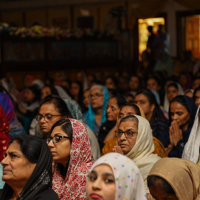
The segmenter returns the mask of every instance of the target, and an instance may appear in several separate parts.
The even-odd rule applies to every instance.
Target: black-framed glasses
[[[69,137],[65,136],[58,135],[54,135],[54,136],[47,139],[47,144],[49,144],[52,139],[53,144],[57,143],[61,141],[61,139],[65,138],[70,139]]]
[[[47,121],[51,121],[54,116],[63,116],[61,115],[54,115],[48,114],[44,115],[38,114],[39,115],[35,115],[37,116],[35,117],[37,121],[40,121],[44,116],[44,120]]]
[[[116,131],[115,131],[117,139],[118,138],[119,138],[124,134],[126,138],[130,138],[134,136],[133,135],[137,134],[137,132],[130,130],[123,131],[119,130],[118,130]]]

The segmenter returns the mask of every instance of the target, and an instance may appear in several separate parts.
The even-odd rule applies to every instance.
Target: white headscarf
[[[115,179],[116,189],[115,200],[134,200],[132,199],[139,200],[146,200],[146,194],[143,180],[139,170],[135,163],[127,157],[118,153],[110,153],[103,156],[96,161],[93,165],[89,172],[90,172],[97,166],[104,163],[107,164],[111,167],[114,174]]]
[[[61,86],[57,85],[53,86],[55,87],[58,93],[59,97],[61,97],[63,99],[71,99],[69,100],[73,99],[68,95],[70,94],[67,94],[67,93]]]
[[[167,92],[165,93],[164,104],[164,110],[168,112],[169,112],[169,107],[170,103],[167,97]],[[184,95],[183,89],[182,88],[180,84],[176,82],[172,82],[169,84],[173,83],[177,84],[178,88],[178,95]]]
[[[128,154],[125,155],[134,161],[134,162],[138,167],[142,175],[143,179],[145,183],[146,193],[149,193],[149,190],[147,186],[147,177],[150,171],[153,166],[160,158],[155,154],[153,154],[155,148],[154,145],[152,131],[150,124],[145,118],[137,115],[134,115],[138,120],[139,121],[138,126],[138,134],[135,145],[134,146]]]
[[[200,140],[200,132],[199,115],[199,111],[200,107],[198,107],[198,109],[196,113],[195,119],[192,127],[188,141],[185,146],[184,149],[182,156],[183,159],[189,160],[195,163],[197,163],[199,158]]]

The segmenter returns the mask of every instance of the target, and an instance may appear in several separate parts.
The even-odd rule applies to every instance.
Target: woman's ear
[[[155,105],[153,103],[150,108],[151,110],[151,112],[153,112],[155,108]]]

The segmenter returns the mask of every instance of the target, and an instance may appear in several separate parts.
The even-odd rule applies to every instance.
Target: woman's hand
[[[182,132],[182,131],[179,126],[177,122],[175,121],[174,120],[171,124],[171,138],[170,142],[172,140],[173,141],[173,145],[176,146],[178,142],[179,141],[183,139]]]
[[[124,154],[120,146],[114,146],[113,151],[114,152],[124,155]]]

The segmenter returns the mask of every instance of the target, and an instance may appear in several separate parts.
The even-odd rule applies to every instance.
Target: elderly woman
[[[138,167],[142,175],[144,182],[145,182],[146,192],[148,195],[149,191],[147,185],[147,176],[155,163],[156,162],[161,158],[156,155],[157,154],[153,154],[154,150],[154,144],[153,140],[152,131],[149,122],[144,118],[140,116],[136,115],[131,115],[123,118],[120,122],[116,134],[118,146],[114,146],[114,151],[125,155],[135,162],[135,163]]]
[[[52,183],[52,158],[51,153],[46,143],[42,139],[32,136],[19,136],[14,139],[10,141],[10,144],[4,158],[1,163],[3,166],[3,175],[2,179],[5,183],[4,187],[0,195],[0,200],[12,200],[16,199],[39,200],[48,200],[50,199],[55,200],[59,200],[57,194],[51,189]]]
[[[81,199],[86,200],[86,175],[93,163],[93,159],[88,136],[86,129],[82,123],[76,120],[72,119],[67,119],[65,120],[61,120],[55,123],[52,128],[51,136],[48,140],[48,145],[50,148],[53,158],[54,163],[53,164],[53,189],[58,195],[60,200],[68,200]]]
[[[155,199],[158,200],[168,199],[175,200],[199,200],[200,198],[200,172],[199,167],[190,161],[185,160],[176,158],[163,158],[156,163],[151,170],[147,179],[148,185],[150,192]]]
[[[89,172],[87,184],[87,200],[99,199],[110,200],[131,200],[135,199],[140,200],[146,200],[146,196],[145,189],[142,177],[138,168],[133,161],[126,157],[120,154],[116,153],[110,153],[100,158],[96,161],[92,167]]]
[[[106,121],[106,110],[109,99],[109,95],[108,91],[104,86],[100,85],[94,85],[90,90],[90,101],[88,110],[84,116],[83,117],[83,122],[87,124],[97,137],[98,137],[99,129],[102,124]]]

